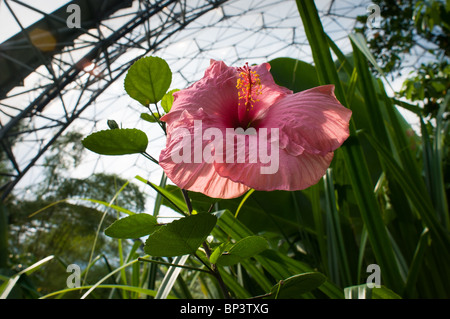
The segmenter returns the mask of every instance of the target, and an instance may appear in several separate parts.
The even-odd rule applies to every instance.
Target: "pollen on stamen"
[[[237,69],[239,75],[236,87],[238,89],[239,107],[243,101],[247,111],[254,107],[254,103],[260,100],[256,97],[261,94],[262,94],[261,90],[262,90],[260,77],[256,72],[251,70],[247,62],[246,65]]]

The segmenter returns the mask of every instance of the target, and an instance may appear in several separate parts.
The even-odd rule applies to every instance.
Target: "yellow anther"
[[[251,70],[247,62],[244,67],[238,68],[239,74],[239,78],[237,79],[237,83],[236,87],[238,90],[238,100],[245,100],[245,106],[248,112],[252,107],[254,103],[259,101],[256,96],[262,94],[261,89],[261,81],[259,76],[256,72]],[[241,102],[238,103],[241,104]]]

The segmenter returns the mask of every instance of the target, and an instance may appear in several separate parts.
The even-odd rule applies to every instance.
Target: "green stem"
[[[145,151],[141,153],[143,156],[150,160],[154,163],[158,165],[159,165],[159,162],[154,158],[146,152]]]
[[[165,195],[160,192],[151,182],[144,180],[144,182],[158,192],[163,197],[174,206],[175,209],[183,215],[185,215],[185,212],[179,207],[169,198]],[[141,180],[143,180],[142,178]]]
[[[156,264],[171,266],[187,269],[192,270],[203,272],[210,273],[210,271],[204,269],[188,266],[184,265],[180,265],[166,262],[154,260],[152,259],[147,259],[139,257],[138,260],[141,261],[148,262]]]
[[[189,215],[192,215],[193,207],[192,209],[192,204],[187,191],[188,190],[182,189],[182,193],[187,206]]]
[[[225,284],[221,276],[216,264],[212,263],[211,264],[211,273],[217,280],[224,296],[226,299],[230,299],[231,297]],[[188,191],[184,189],[182,189],[182,193],[185,201],[188,208],[189,215],[192,215],[193,210],[191,201],[189,197]],[[210,248],[206,242],[203,242],[203,247],[208,260],[210,260],[211,252]]]
[[[215,263],[211,263],[211,268],[213,276],[216,278],[218,282],[223,294],[226,300],[227,299],[231,299],[228,289],[225,284]],[[210,248],[206,242],[204,242],[203,245],[208,260],[210,260],[211,252]]]

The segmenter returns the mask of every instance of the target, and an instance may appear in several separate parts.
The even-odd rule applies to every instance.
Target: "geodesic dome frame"
[[[5,72],[0,76],[0,148],[9,164],[9,171],[0,172],[9,181],[1,186],[2,200],[16,187],[33,183],[40,178],[39,169],[44,155],[61,135],[69,129],[88,134],[95,130],[106,128],[106,119],[114,119],[125,127],[142,127],[148,132],[155,154],[164,144],[162,133],[139,120],[140,107],[127,97],[123,88],[123,78],[130,65],[142,56],[155,55],[162,57],[168,62],[174,75],[172,87],[181,89],[200,78],[210,59],[224,60],[228,65],[241,65],[245,63],[260,63],[279,57],[289,57],[311,62],[312,60],[295,1],[271,0],[160,0],[109,1],[85,0],[69,1],[56,10],[45,10],[24,0],[4,0],[0,7],[18,31],[0,44],[0,65]],[[356,22],[356,16],[367,14],[368,1],[345,1],[324,0],[316,2],[325,28],[329,35],[343,50],[350,49],[348,37]],[[96,157],[84,163],[77,173],[87,175],[98,169],[113,170],[136,175],[136,168],[141,169],[149,176],[157,172],[139,159],[133,158],[128,166],[115,159],[108,158],[100,160]],[[66,8],[71,4],[77,4],[82,14],[80,28],[68,28],[66,20],[69,14]],[[36,16],[32,24],[27,17],[32,14]]]

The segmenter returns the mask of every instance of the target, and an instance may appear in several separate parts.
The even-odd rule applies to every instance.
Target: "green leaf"
[[[126,285],[106,284],[104,285],[99,285],[95,288],[98,289],[121,289],[127,291],[135,292],[144,295],[153,296],[153,298],[156,294],[156,291],[139,287],[130,286]],[[63,289],[58,291],[53,292],[39,298],[42,299],[46,299],[51,297],[56,296],[70,292],[81,290],[85,290],[94,287],[91,285],[89,286],[83,286],[72,288]],[[167,298],[172,299],[176,299],[176,298],[172,296],[168,296]]]
[[[95,153],[103,155],[123,155],[128,154],[141,153],[146,150],[148,143],[148,139],[145,133],[137,129],[113,129],[111,130],[105,130],[93,133],[82,140],[83,146]]]
[[[277,84],[288,88],[295,93],[318,86],[319,84],[315,67],[305,62],[289,58],[278,58],[273,60],[269,61],[271,67],[270,71],[274,78]]]
[[[281,252],[268,249],[255,257],[255,259],[262,267],[264,269],[264,273],[268,273],[276,280],[280,280],[301,273],[307,273],[315,271],[312,268],[304,263],[292,258]],[[228,236],[236,240],[240,240],[246,237],[254,235],[240,220],[236,219],[232,213],[226,209],[217,213],[219,217],[216,229],[214,229],[213,236],[219,240],[226,241]],[[318,288],[327,296],[333,299],[339,299],[343,298],[342,290],[330,281],[327,281]],[[257,278],[259,274],[252,273],[253,278]],[[247,272],[251,270],[246,267]],[[225,233],[227,237],[223,237]],[[245,264],[247,261],[243,261]]]
[[[183,215],[185,215],[188,210],[187,206],[184,200],[180,197],[164,188],[157,185],[149,181],[148,181],[140,176],[136,176],[135,178],[151,187],[160,194],[164,199],[166,201],[170,203],[170,207],[176,210]],[[178,191],[181,192],[181,191],[178,187]],[[165,204],[164,202],[163,200],[163,204]]]
[[[4,282],[0,287],[0,299],[6,299],[9,294],[14,287],[17,282],[23,274],[29,276],[34,272],[40,268],[46,263],[52,260],[55,256],[51,255],[45,258],[44,258],[23,270],[13,276],[7,281]]]
[[[396,261],[382,218],[381,210],[373,191],[373,187],[369,181],[371,180],[370,174],[361,144],[356,136],[356,126],[352,119],[349,126],[350,136],[341,149],[351,183],[355,198],[359,207],[361,216],[367,228],[369,239],[377,262],[382,269],[386,270],[384,274],[384,279],[388,286],[400,290],[403,283],[398,280],[400,273]],[[335,84],[336,92],[336,97],[340,100],[343,105],[347,105],[347,99],[345,94],[331,55],[327,37],[320,19],[317,9],[313,0],[296,0],[297,5],[312,53],[320,84]]]
[[[173,263],[179,266],[170,266],[165,275],[157,292],[155,299],[166,299],[173,287],[176,281],[180,274],[181,270],[180,265],[184,265],[189,257],[187,254],[183,256],[178,256],[173,259]]]
[[[228,242],[225,242],[216,247],[212,253],[210,257],[210,263],[212,264],[216,264],[218,259],[222,256],[222,254],[233,246],[234,245]]]
[[[199,212],[206,212],[210,210],[211,206],[222,200],[221,199],[209,197],[201,193],[197,192],[189,191],[188,194],[192,204],[193,208],[194,209]],[[184,198],[180,188],[174,185],[166,185],[164,189],[169,194],[173,195],[172,201],[176,202],[175,201],[175,197],[178,200],[176,201],[184,203]],[[170,208],[174,208],[172,204],[168,200],[164,198],[162,204]],[[182,205],[186,206],[185,204]]]
[[[163,198],[161,194],[159,193],[158,193],[155,199],[155,203],[153,209],[153,216],[155,216],[155,217],[159,215],[160,208],[162,204]],[[167,180],[167,176],[163,170],[159,187],[163,188],[166,186]]]
[[[174,100],[173,92],[174,93],[181,90],[177,89],[173,89],[165,94],[163,97],[161,101],[161,105],[164,111],[167,113],[169,112],[173,104]]]
[[[436,120],[434,143],[431,143],[430,137],[427,131],[422,117],[420,117],[421,129],[423,139],[424,159],[424,172],[429,192],[439,220],[446,230],[450,229],[448,205],[446,195],[446,189],[444,179],[443,165],[444,161],[443,150],[444,141],[445,139],[441,131],[443,124],[444,112],[448,107],[450,100],[450,93],[448,93],[440,107]]]
[[[262,237],[258,236],[249,236],[242,239],[235,244],[229,249],[228,253],[222,253],[217,260],[217,264],[221,266],[230,266],[238,263],[241,261],[259,254],[260,253],[268,248],[267,240]]]
[[[310,46],[314,61],[315,67],[320,85],[329,84],[334,84],[336,89],[335,93],[337,98],[346,106],[345,97],[342,85],[335,67],[335,64],[332,59],[327,37],[322,25],[317,9],[313,0],[296,0],[299,13],[301,17],[306,35]]]
[[[128,215],[134,215],[135,213],[128,210],[124,208],[113,204],[98,200],[86,198],[80,198],[80,200],[88,201],[94,203],[100,204],[105,206],[108,207],[115,209],[116,211],[124,213]]]
[[[162,227],[150,235],[145,244],[144,251],[148,254],[153,256],[166,257],[179,256],[194,253],[210,233],[214,227],[218,219],[213,215],[205,213],[202,213],[178,219]]]
[[[406,194],[422,218],[424,222],[430,230],[431,234],[435,236],[436,241],[441,245],[442,253],[441,257],[450,255],[449,245],[450,241],[450,236],[438,219],[428,196],[422,193],[416,184],[412,180],[410,175],[405,172],[396,162],[391,153],[372,137],[366,134],[366,136],[370,142],[383,158],[383,159],[390,168],[393,173],[395,178],[405,191]]]
[[[309,227],[299,223],[295,215],[291,212],[294,204],[292,192],[282,191],[274,191],[270,192],[256,191],[253,192],[249,191],[244,195],[235,199],[223,200],[219,202],[219,209],[227,209],[235,215],[238,213],[239,220],[248,227],[255,235],[261,231],[278,232],[281,230],[288,236],[298,232],[299,227]],[[247,197],[251,192],[251,196]],[[300,194],[299,196],[305,197]]]
[[[143,105],[146,106],[152,103],[156,103],[162,99],[170,86],[172,79],[172,73],[166,61],[158,57],[151,57],[145,57],[138,60],[130,67],[125,78],[124,87],[129,96],[139,102]]]
[[[118,220],[105,229],[105,234],[110,237],[116,238],[129,239],[134,239],[142,237],[150,234],[155,231],[158,227],[156,218],[148,214],[143,213],[141,214],[136,214],[125,217]]]
[[[402,299],[400,296],[388,288],[384,286],[382,286],[378,288],[373,288],[372,295],[372,299]]]
[[[336,206],[337,200],[336,202],[335,192],[332,169],[329,167],[323,179],[324,183],[325,197],[325,205],[328,245],[330,253],[329,262],[329,269],[332,270],[330,276],[334,282],[341,282],[346,285],[351,283],[351,274],[344,240],[341,228],[342,224],[339,213]]]
[[[344,288],[345,299],[401,299],[401,297],[389,289],[384,286],[369,288],[366,283],[361,285],[357,285]]]
[[[141,113],[140,118],[151,123],[155,123],[160,119],[160,115],[158,113],[154,112],[153,111],[152,115],[147,113]]]
[[[363,34],[359,33],[353,34],[353,33],[348,35],[351,40],[358,48],[367,59],[377,70],[377,71],[385,77],[383,70],[380,68],[375,58],[370,51],[365,38]]]
[[[326,281],[326,277],[322,274],[317,272],[310,272],[292,276],[279,282],[279,283],[272,287],[271,292],[270,290],[271,296],[268,298],[283,299],[293,299],[300,298],[302,294],[309,292],[319,287]]]
[[[238,281],[238,279],[235,274],[231,274],[226,271],[221,271],[220,273],[226,286],[230,292],[234,293],[234,298],[239,299],[247,299],[252,297],[252,295],[246,288],[243,284]],[[223,298],[223,295],[219,295],[219,298]]]

